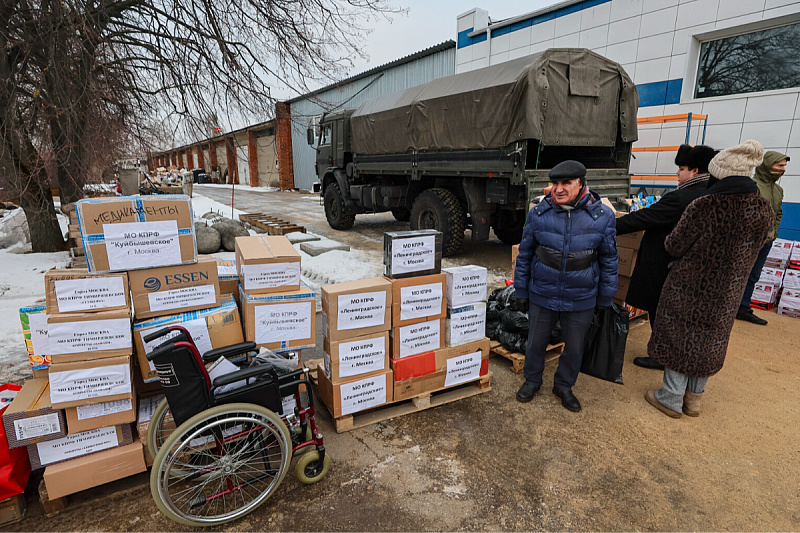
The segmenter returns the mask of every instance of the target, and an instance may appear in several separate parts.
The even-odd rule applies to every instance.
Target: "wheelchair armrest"
[[[264,365],[257,365],[257,366],[245,368],[216,378],[213,382],[213,387],[220,387],[245,379],[259,376],[263,374],[271,374],[274,378],[274,371]]]
[[[175,345],[174,342],[168,342],[159,346],[149,353],[146,357],[148,361],[152,361],[156,358],[175,349]]]
[[[244,342],[237,344],[219,348],[205,352],[202,357],[205,364],[215,361],[220,357],[229,357],[256,350],[256,342]]]

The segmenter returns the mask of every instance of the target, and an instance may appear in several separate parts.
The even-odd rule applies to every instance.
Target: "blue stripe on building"
[[[789,203],[785,202],[782,204],[783,214],[780,227],[778,234],[779,237],[785,239],[797,241],[800,241],[800,203]]]
[[[639,94],[639,108],[660,105],[676,104],[680,102],[680,98],[682,86],[682,79],[669,80],[635,85]]]

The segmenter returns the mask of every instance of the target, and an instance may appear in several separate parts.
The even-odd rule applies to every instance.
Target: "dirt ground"
[[[797,320],[759,311],[770,323],[765,327],[736,322],[725,366],[707,385],[701,417],[672,420],[645,403],[644,392],[659,386],[662,373],[633,366],[632,358],[645,355],[650,326],[642,321],[629,332],[623,386],[581,375],[574,390],[584,407],[577,415],[564,409],[546,385],[530,404],[519,404],[513,397],[522,381],[505,359],[493,358],[489,364],[493,377],[491,392],[338,435],[324,407],[317,416],[334,464],[327,478],[314,486],[301,485],[290,473],[270,501],[241,521],[224,527],[225,531],[340,531],[561,530],[790,531],[800,529],[800,433],[798,405],[800,339]],[[183,529],[162,516],[152,501],[144,474],[126,482],[97,489],[73,497],[69,508],[52,519],[43,517],[37,503],[32,505],[26,520],[7,529],[17,531],[174,531]],[[384,215],[363,223],[359,217],[353,230],[345,235],[328,229],[320,206],[296,193],[280,197],[286,218],[305,221],[308,229],[365,248],[379,247],[383,230],[403,228]],[[499,277],[509,268],[510,248],[495,241],[468,248],[457,264],[484,263]],[[237,191],[237,208],[266,211],[276,195]],[[551,383],[556,363],[547,364],[544,384]],[[196,191],[213,198],[218,190],[196,187]],[[315,350],[307,352],[304,359],[318,356]]]

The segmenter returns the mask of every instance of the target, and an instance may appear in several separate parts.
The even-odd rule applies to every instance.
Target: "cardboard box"
[[[414,276],[433,274],[439,274],[441,270],[442,246],[442,233],[435,230],[413,230],[409,231],[384,232],[384,274],[391,279],[396,279]]]
[[[221,304],[216,261],[210,258],[202,257],[194,264],[173,266],[131,271],[129,276],[135,316],[138,319],[148,318],[216,307]]]
[[[767,283],[771,284],[776,287],[780,287],[782,284],[784,276],[786,271],[785,270],[768,267],[763,267],[758,282]]]
[[[129,424],[136,421],[136,389],[134,384],[133,389],[133,398],[119,400],[66,408],[65,412],[68,432],[71,435],[105,427]]]
[[[120,425],[92,430],[28,446],[27,448],[32,470],[59,463],[132,443],[133,439],[131,424]]]
[[[512,259],[511,276],[513,280],[516,267],[516,260],[519,253],[519,245],[513,245],[512,248]]]
[[[394,375],[395,381],[402,381],[435,373],[445,369],[449,359],[480,351],[482,359],[488,359],[490,348],[490,340],[485,337],[479,340],[453,347],[448,347],[400,359],[391,359],[391,364]]]
[[[645,231],[643,230],[625,234],[617,234],[617,246],[626,248],[634,250],[639,250]]]
[[[332,384],[325,375],[324,366],[321,362],[318,366],[318,390],[320,396],[334,418],[337,418],[393,402],[393,379],[391,370],[368,377],[336,384]]]
[[[618,288],[613,301],[621,305],[625,302],[631,278],[627,276],[623,276],[619,275],[618,278]]]
[[[800,289],[800,270],[789,269],[785,271],[785,274],[783,280],[783,287],[790,289]]]
[[[76,202],[76,211],[84,250],[90,272],[124,271],[193,263],[197,262],[197,251],[194,224],[190,197],[182,195],[155,195],[99,198],[84,199]]]
[[[776,302],[778,290],[772,283],[756,282],[751,298],[751,302],[758,302],[764,304],[771,304]]]
[[[92,313],[63,313],[55,315],[48,315],[48,339],[52,363],[60,363],[122,356],[132,354],[133,348],[131,337],[131,324],[130,309],[103,311]]]
[[[623,276],[631,276],[635,266],[637,254],[636,250],[629,248],[619,247],[618,245],[619,263],[618,261],[619,269],[618,275]]]
[[[92,312],[130,309],[131,305],[127,273],[123,272],[99,274],[90,272],[86,269],[75,268],[69,269],[57,269],[53,268],[45,274],[46,307],[48,314],[84,312]]]
[[[49,440],[53,440],[66,436],[67,428],[64,411],[52,408],[50,401],[50,391],[48,379],[31,379],[26,382],[11,403],[3,413],[3,423],[9,448],[16,448]]]
[[[348,338],[387,331],[391,328],[392,282],[384,277],[379,277],[322,286],[323,333],[329,340],[336,341]]]
[[[447,387],[459,385],[477,380],[488,374],[488,359],[481,359],[474,353],[450,359],[445,369],[431,374],[402,381],[395,381],[394,386],[394,401],[396,402],[413,398],[422,394],[434,392]]]
[[[245,340],[256,342],[259,347],[264,347],[277,352],[316,347],[316,299],[314,291],[302,284],[301,289],[253,296],[240,292],[242,303]]]
[[[482,302],[465,305],[458,307],[447,307],[447,317],[445,325],[445,342],[447,346],[455,346],[482,339],[486,333],[486,314],[487,304]]]
[[[44,482],[51,500],[65,496],[140,473],[146,470],[144,461],[142,443],[138,440],[131,444],[99,452],[94,454],[47,467],[44,474]]]
[[[43,300],[30,306],[24,307],[19,310],[21,326],[28,354],[29,360],[33,370],[44,369],[51,363],[51,359],[49,351],[49,345],[46,306]]]
[[[145,344],[142,338],[152,332],[170,325],[180,325],[187,329],[201,354],[214,349],[243,342],[242,327],[238,309],[231,295],[227,295],[220,306],[214,308],[197,311],[191,311],[184,313],[135,321],[133,325],[133,333],[135,352],[144,383],[150,383],[159,380],[154,366],[145,356],[159,344],[165,342],[164,338]]]
[[[242,305],[239,298],[239,278],[235,260],[225,260],[214,257],[217,264],[217,270],[220,294],[232,294],[238,305]],[[211,256],[200,256],[203,257],[213,257]]]
[[[445,274],[434,274],[425,276],[419,276],[394,280],[389,280],[392,284],[392,316],[391,323],[392,327],[397,327],[414,324],[440,318],[444,318],[446,314],[446,299],[445,295],[446,279]]]
[[[455,307],[472,303],[482,302],[486,302],[487,298],[488,288],[487,280],[488,272],[485,267],[469,265],[468,266],[445,268],[441,270],[446,276],[447,305]],[[515,262],[516,257],[512,254],[512,263]]]
[[[334,384],[350,380],[376,372],[382,372],[389,369],[389,336],[388,332],[356,337],[339,341],[331,341],[325,337],[323,351],[325,372],[329,380]]]
[[[49,370],[50,394],[52,408],[62,408],[82,406],[102,402],[108,402],[134,398],[130,355],[93,360],[62,363],[53,363]]]
[[[430,321],[392,329],[390,334],[392,346],[390,356],[396,359],[438,349],[444,347],[444,337],[445,319],[435,319]]]
[[[301,256],[285,236],[251,236],[249,237],[236,237],[235,242],[236,266],[238,270],[239,279],[245,294],[252,295],[259,295],[300,289],[300,266]]]

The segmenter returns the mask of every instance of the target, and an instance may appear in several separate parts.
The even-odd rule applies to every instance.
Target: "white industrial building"
[[[705,144],[721,149],[751,138],[760,141],[767,150],[779,150],[792,158],[780,183],[785,190],[784,209],[780,237],[800,240],[800,27],[800,0],[574,0],[500,21],[492,21],[490,12],[475,8],[457,17],[456,73],[465,72],[552,48],[583,46],[622,64],[634,81],[640,94],[639,118],[693,113],[689,143],[700,143],[705,132]],[[675,185],[674,151],[637,151],[631,165],[633,192],[640,185]],[[637,148],[677,146],[687,140],[687,120],[662,124],[640,124]],[[696,115],[707,115],[707,120],[697,120]]]

